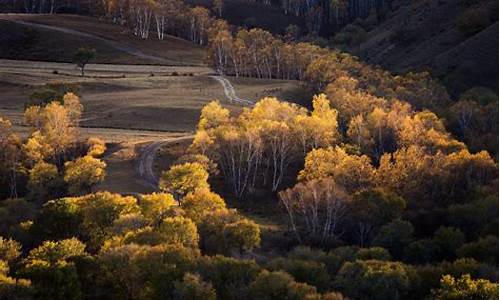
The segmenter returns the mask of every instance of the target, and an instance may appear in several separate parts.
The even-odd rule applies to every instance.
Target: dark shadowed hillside
[[[415,1],[409,5],[403,5],[398,9],[388,14],[385,21],[374,27],[365,34],[360,44],[348,47],[348,50],[369,63],[378,64],[396,73],[428,69],[446,84],[451,94],[455,95],[470,87],[478,85],[498,89],[498,21],[497,11],[498,2],[464,3],[467,1],[447,0],[429,0],[427,1]]]

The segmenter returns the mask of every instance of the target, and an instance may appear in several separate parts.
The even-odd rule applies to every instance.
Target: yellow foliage
[[[239,117],[239,122],[240,122],[248,127],[257,126],[262,122],[268,121],[283,122],[287,124],[291,124],[297,115],[307,115],[307,110],[294,104],[288,102],[280,101],[276,98],[272,97],[265,97],[258,101],[251,110],[246,109]]]
[[[189,152],[196,152],[202,154],[203,156],[214,143],[214,141],[212,137],[208,134],[207,130],[202,129],[198,129],[196,132],[194,139],[192,143],[189,148]],[[199,126],[205,126],[204,124],[200,125],[199,123]],[[201,119],[200,122],[201,124]]]
[[[86,156],[79,158],[74,161],[65,162],[65,170],[64,181],[68,183],[68,189],[71,194],[77,194],[90,192],[91,186],[104,180],[105,174],[106,163],[87,154]]]
[[[228,122],[230,117],[230,111],[222,107],[218,101],[213,101],[203,107],[201,113],[200,119],[198,125],[198,130],[207,130],[218,126],[224,124]]]
[[[167,244],[181,244],[187,247],[197,248],[198,246],[199,238],[196,225],[190,219],[179,216],[175,217],[165,218],[160,225],[159,230],[164,236]]]
[[[27,108],[24,113],[24,118],[25,122],[36,130],[40,130],[43,126],[42,122],[41,113],[43,110],[40,106],[34,105]]]
[[[32,194],[36,191],[39,192],[50,187],[50,183],[58,178],[59,174],[56,166],[52,164],[42,161],[38,161],[34,166],[29,172],[29,179],[28,184],[29,190]]]
[[[146,195],[141,195],[139,202],[142,214],[147,218],[157,221],[163,219],[174,206],[177,206],[177,203],[171,194],[165,193],[154,193]]]
[[[104,141],[98,138],[94,137],[90,137],[87,141],[88,151],[87,150],[87,155],[89,155],[93,157],[98,157],[102,155],[106,150],[106,146]]]
[[[336,144],[340,139],[340,133],[338,132],[337,111],[331,108],[329,102],[324,93],[313,97],[313,110],[310,116],[298,115],[295,119],[295,123],[293,126],[296,136],[303,146],[304,156],[308,150],[321,147],[327,147]]]
[[[42,108],[38,106],[31,106],[24,112],[25,120],[33,129],[33,133],[38,131],[40,136],[37,138],[40,144],[46,144],[50,146],[56,154],[62,152],[72,144],[75,142],[77,133],[71,121],[68,109],[55,100]]]
[[[198,188],[209,188],[208,179],[209,175],[208,173],[201,164],[195,162],[193,163],[185,163],[181,165],[175,165],[170,168],[170,170],[163,172],[162,176],[161,176],[159,185],[161,190],[176,194],[181,196],[193,191]]]
[[[23,146],[24,152],[26,153],[28,160],[34,163],[45,160],[46,159],[54,154],[54,150],[50,145],[46,143],[44,138],[38,130],[33,132],[26,142]]]
[[[362,190],[372,186],[375,173],[375,171],[368,157],[364,155],[360,156],[347,154],[343,149],[338,146],[334,148],[320,149],[315,149],[309,152],[305,159],[304,169],[300,171],[298,178],[301,181],[309,181],[315,179],[332,178],[338,184],[350,192]]]
[[[182,207],[187,217],[191,219],[196,223],[200,222],[206,214],[216,210],[226,208],[226,205],[223,199],[217,194],[212,192],[206,188],[200,188],[186,195],[181,201]]]
[[[345,76],[341,76],[327,86],[326,93],[331,104],[336,109],[337,109],[340,115],[340,121],[345,124],[349,122],[355,115],[365,115],[372,111],[376,107],[385,107],[389,104],[386,99],[377,97],[361,90],[357,88],[358,84],[359,84],[357,80],[351,77]]]
[[[76,94],[69,92],[70,93],[66,93],[63,97],[63,105],[64,107],[67,111],[68,116],[73,126],[77,126],[78,124],[83,111],[83,106],[80,102],[79,98]]]
[[[140,209],[135,198],[131,196],[123,196],[119,194],[115,194],[108,192],[98,192],[83,196],[64,198],[57,201],[67,201],[70,205],[74,205],[78,213],[82,219],[82,225],[81,229],[84,235],[90,239],[86,242],[88,249],[97,250],[108,237],[111,233],[111,229],[115,222],[120,216],[140,212]]]

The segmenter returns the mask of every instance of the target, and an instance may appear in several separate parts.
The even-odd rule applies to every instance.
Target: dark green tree
[[[77,50],[77,51],[74,56],[74,61],[81,70],[81,74],[82,78],[84,75],[84,71],[85,67],[89,62],[90,60],[94,58],[96,53],[95,49],[90,48],[86,47],[82,47]]]

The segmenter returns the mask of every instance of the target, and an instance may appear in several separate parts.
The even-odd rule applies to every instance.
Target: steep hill
[[[369,63],[378,64],[396,73],[400,73],[416,70],[429,70],[446,84],[451,94],[455,95],[473,86],[484,86],[494,89],[498,89],[498,14],[498,2],[485,2],[468,6],[463,4],[467,1],[453,0],[427,0],[425,1],[415,1],[407,5],[401,5],[397,10],[388,14],[385,20],[372,28],[364,36],[364,41],[357,45],[348,47],[347,49]]]

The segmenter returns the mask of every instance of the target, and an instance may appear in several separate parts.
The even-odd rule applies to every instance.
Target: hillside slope
[[[0,58],[11,59],[20,59],[65,62],[71,62],[74,54],[79,47],[88,46],[97,49],[97,55],[94,62],[99,63],[154,64],[187,66],[200,66],[205,64],[206,50],[180,38],[168,36],[162,41],[158,41],[153,37],[146,40],[136,37],[126,28],[90,17],[71,15],[36,15],[14,14],[0,14],[0,25],[2,29],[0,33]],[[131,49],[142,55],[130,55]],[[161,61],[154,58],[159,57]]]
[[[429,0],[427,1],[415,1],[411,4],[402,6],[397,10],[388,15],[387,19],[366,34],[366,39],[360,44],[348,50],[369,63],[378,64],[396,73],[402,73],[414,70],[429,70],[436,76],[443,80],[452,94],[457,94],[470,87],[479,85],[498,89],[498,21],[477,33],[468,35],[460,31],[457,26],[457,19],[468,8],[462,6],[458,0]],[[483,9],[490,11],[491,18],[498,20],[490,6]]]

